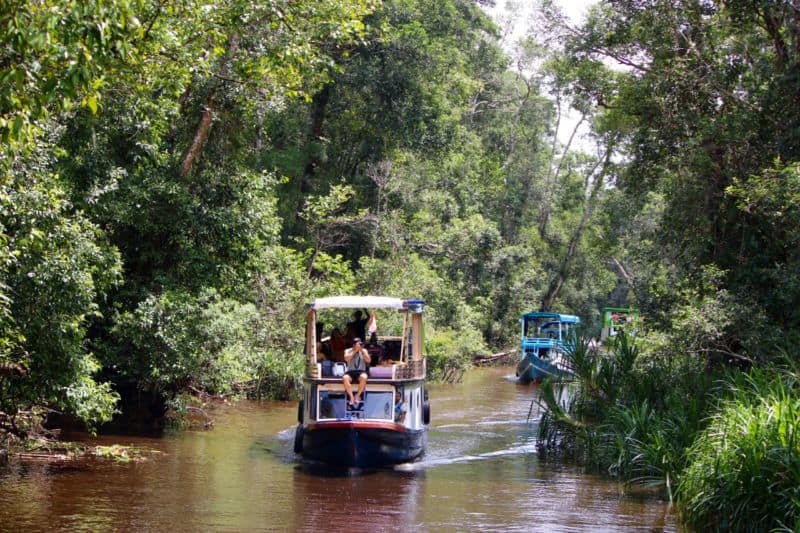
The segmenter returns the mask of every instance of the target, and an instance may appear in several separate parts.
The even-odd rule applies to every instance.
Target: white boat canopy
[[[397,309],[399,310],[407,308],[407,300],[397,298],[377,296],[336,296],[317,299],[307,304],[308,308],[317,310],[322,309],[345,308],[376,308]]]

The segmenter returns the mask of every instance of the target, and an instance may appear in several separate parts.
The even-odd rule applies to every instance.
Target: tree
[[[5,2],[0,12],[0,130],[5,146],[0,222],[5,236],[1,257],[0,408],[11,412],[37,405],[61,407],[92,424],[109,419],[116,399],[108,384],[93,381],[99,367],[90,350],[102,357],[104,377],[123,381],[131,376],[166,389],[164,379],[147,381],[153,374],[123,371],[113,363],[139,358],[142,366],[180,382],[185,379],[148,354],[127,350],[148,335],[186,339],[174,331],[144,327],[150,310],[198,319],[197,327],[225,340],[186,352],[194,362],[189,373],[208,370],[204,362],[221,362],[234,346],[247,345],[251,375],[264,366],[275,340],[221,331],[213,321],[224,315],[236,321],[260,298],[274,294],[278,283],[264,272],[276,263],[286,266],[284,288],[293,284],[292,271],[302,268],[299,259],[278,245],[273,177],[248,160],[260,126],[259,113],[305,95],[329,77],[332,61],[327,51],[350,42],[364,29],[360,19],[373,8],[370,0],[280,1],[265,3],[232,0],[208,3],[147,1],[65,2]],[[297,310],[279,299],[261,304],[262,319],[278,306],[284,320]],[[189,376],[211,388],[222,387],[218,380]],[[163,295],[170,294],[182,305],[168,306]]]
[[[68,110],[78,103],[96,112],[98,107],[99,89],[104,84],[103,72],[109,65],[132,58],[136,48],[136,41],[142,37],[145,29],[137,15],[141,15],[145,2],[134,0],[95,1],[55,0],[36,3],[16,0],[3,0],[0,4],[0,138],[7,148],[13,149],[36,134],[43,119],[54,113]]]
[[[2,322],[3,350],[0,354],[0,367],[18,369],[13,373],[0,375],[0,409],[13,417],[20,411],[28,411],[35,407],[49,406],[74,414],[92,427],[111,418],[117,396],[106,383],[97,383],[93,377],[101,367],[88,349],[87,330],[90,320],[99,313],[99,303],[120,280],[121,268],[119,254],[110,244],[103,231],[82,213],[75,211],[58,176],[52,173],[54,145],[40,141],[36,148],[23,158],[17,158],[3,185],[2,204],[2,227],[9,259],[0,275],[0,281],[13,297],[5,302],[10,312]]]
[[[766,222],[778,236],[781,230],[774,220],[742,218],[738,196],[728,192],[744,178],[757,188],[755,176],[771,176],[775,158],[789,164],[798,158],[797,129],[797,78],[790,74],[797,64],[796,13],[785,3],[722,2],[717,4],[691,1],[675,2],[614,2],[595,8],[583,31],[574,33],[569,48],[576,60],[588,63],[604,58],[622,63],[628,71],[614,83],[584,92],[614,112],[626,140],[630,161],[619,180],[629,200],[643,207],[654,193],[667,199],[657,236],[661,262],[677,266],[679,277],[701,281],[703,265],[714,265],[726,273],[726,287],[751,305],[761,307],[787,330],[793,328],[797,320],[786,301],[798,295],[755,273],[768,261],[790,270],[791,261],[777,248],[767,253],[752,240],[752,228]]]

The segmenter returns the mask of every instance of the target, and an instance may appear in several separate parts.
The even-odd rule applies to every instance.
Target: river
[[[151,450],[144,461],[119,464],[109,460],[89,459],[51,463],[15,462],[0,473],[0,530],[11,531],[399,531],[680,531],[676,517],[667,502],[651,497],[625,495],[618,484],[571,467],[541,462],[536,454],[536,409],[528,420],[533,389],[513,382],[513,367],[478,368],[467,373],[463,382],[455,385],[430,385],[431,419],[427,453],[421,461],[392,469],[373,471],[344,471],[299,463],[291,450],[297,410],[296,403],[247,401],[215,407],[211,413],[216,422],[213,430],[176,432],[158,438],[105,436],[90,440],[94,444],[125,444]]]

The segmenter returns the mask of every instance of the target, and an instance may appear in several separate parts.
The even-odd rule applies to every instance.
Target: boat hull
[[[402,425],[389,422],[355,421],[338,420],[313,423],[302,426],[302,455],[307,458],[342,467],[372,467],[385,466],[412,461],[420,457],[424,450],[427,438],[427,430],[411,430]]]
[[[528,354],[520,360],[517,366],[516,374],[520,383],[525,384],[542,381],[545,377],[563,377],[571,375],[568,371],[556,365],[550,360],[546,360],[532,354]]]

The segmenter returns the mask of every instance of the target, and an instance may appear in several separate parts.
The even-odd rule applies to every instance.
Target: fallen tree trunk
[[[517,349],[512,349],[512,350],[501,352],[487,356],[477,355],[473,357],[473,364],[480,366],[487,365],[493,363],[504,363],[513,361],[516,357]]]

